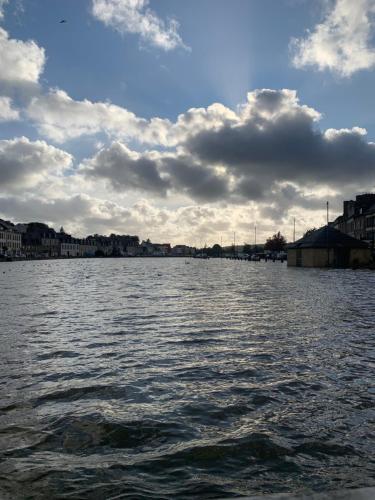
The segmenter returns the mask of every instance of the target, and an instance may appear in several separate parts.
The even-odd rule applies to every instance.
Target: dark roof
[[[2,230],[11,231],[15,231],[15,228],[13,224],[9,221],[7,221],[0,219],[0,227]]]
[[[325,226],[298,240],[294,243],[288,245],[288,249],[309,248],[369,248],[367,243],[352,237],[330,226]]]
[[[374,204],[370,206],[365,212],[366,215],[371,215],[375,214],[375,204]]]

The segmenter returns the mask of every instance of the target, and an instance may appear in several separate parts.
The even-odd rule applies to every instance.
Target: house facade
[[[369,193],[356,196],[356,200],[343,201],[343,214],[331,223],[332,227],[354,238],[367,242],[373,250],[374,249],[375,243],[375,193]]]
[[[13,224],[6,221],[0,220],[0,254],[8,256],[17,256],[21,254],[22,242],[22,237],[21,233],[17,231]]]

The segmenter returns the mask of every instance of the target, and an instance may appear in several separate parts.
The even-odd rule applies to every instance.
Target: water
[[[27,499],[217,498],[272,492],[334,489],[375,485],[375,390],[374,386],[375,346],[375,272],[367,271],[288,269],[285,264],[211,260],[155,259],[97,259],[6,263],[0,263],[0,498]]]

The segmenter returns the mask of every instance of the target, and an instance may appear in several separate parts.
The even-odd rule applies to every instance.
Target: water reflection
[[[375,392],[371,386],[375,359],[373,313],[375,309],[374,272],[357,271],[289,269],[280,263],[258,263],[223,261],[193,261],[187,266],[184,259],[109,259],[64,261],[3,263],[0,278],[2,294],[0,309],[1,354],[0,359],[0,490],[21,498],[25,487],[32,498],[141,498],[214,498],[255,493],[374,485],[374,424]]]

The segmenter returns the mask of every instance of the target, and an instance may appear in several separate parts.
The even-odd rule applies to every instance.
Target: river
[[[90,259],[0,263],[0,497],[15,499],[163,499],[222,498],[273,492],[319,491],[375,485],[375,272],[289,268],[285,264],[219,260],[151,259]]]

